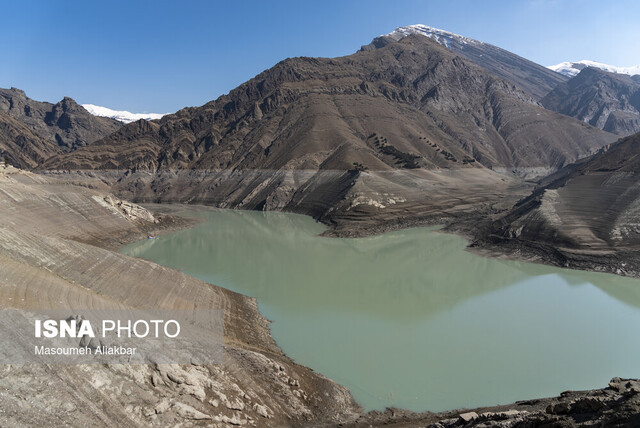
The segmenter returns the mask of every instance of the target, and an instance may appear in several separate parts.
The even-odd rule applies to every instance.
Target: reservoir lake
[[[317,236],[326,228],[309,217],[295,214],[204,209],[193,209],[187,214],[204,218],[197,226],[126,246],[121,252],[174,268],[213,284],[257,298],[261,313],[272,322],[271,333],[287,356],[349,388],[357,402],[368,411],[392,406],[417,411],[434,411],[508,403],[518,400],[554,396],[563,391],[605,387],[612,377],[640,377],[640,280],[526,263],[485,258],[465,251],[467,240],[429,228],[407,229],[366,238],[344,239]]]

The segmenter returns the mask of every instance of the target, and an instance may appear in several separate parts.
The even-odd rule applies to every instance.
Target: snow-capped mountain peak
[[[419,34],[428,37],[445,46],[450,49],[450,43],[453,41],[463,44],[484,44],[481,42],[444,30],[420,24],[415,25],[410,25],[397,28],[392,32],[380,37],[389,37],[396,41],[412,34]]]
[[[82,104],[82,106],[91,114],[95,116],[107,117],[126,123],[130,123],[141,119],[150,120],[159,119],[168,113],[163,114],[153,113],[132,113],[128,111],[119,111],[100,106],[89,104]]]
[[[492,44],[467,37],[448,31],[424,25],[409,25],[396,28],[390,33],[374,38],[370,44],[362,47],[363,51],[383,48],[408,36],[417,35],[427,37],[455,54],[463,57],[467,60],[487,70],[502,79],[514,84],[525,91],[536,99],[541,99],[560,83],[564,81],[564,77],[542,66]]]
[[[570,62],[564,62],[556,65],[548,66],[547,68],[569,77],[574,77],[583,69],[587,67],[592,67],[602,69],[602,70],[614,73],[632,75],[640,75],[640,65],[628,67],[622,67],[614,66],[594,61],[586,60],[580,60],[582,61]]]

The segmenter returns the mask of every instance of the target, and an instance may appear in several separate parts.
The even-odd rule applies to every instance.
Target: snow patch
[[[583,69],[587,67],[592,67],[619,74],[634,75],[640,75],[640,65],[628,67],[622,67],[610,65],[594,61],[586,60],[580,60],[582,61],[570,62],[564,62],[556,65],[548,66],[547,68],[569,77],[574,77]]]
[[[400,27],[396,29],[392,32],[385,35],[381,35],[381,37],[389,37],[396,41],[413,34],[419,34],[430,38],[450,49],[451,42],[456,42],[464,45],[469,44],[481,45],[485,43],[472,39],[444,30],[419,24],[416,25],[412,25]]]
[[[132,113],[128,111],[119,111],[100,106],[89,104],[82,104],[83,107],[91,114],[95,116],[107,117],[126,123],[130,123],[141,119],[148,120],[160,119],[161,118],[168,113],[163,114],[153,113]]]

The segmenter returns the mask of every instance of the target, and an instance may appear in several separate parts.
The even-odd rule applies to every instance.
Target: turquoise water
[[[349,388],[356,400],[368,410],[393,406],[419,411],[434,411],[512,402],[516,400],[556,395],[565,390],[604,387],[613,376],[640,377],[640,281],[611,275],[574,271],[526,263],[487,259],[465,251],[466,240],[428,228],[410,229],[367,238],[345,239],[317,237],[325,228],[310,218],[294,214],[204,210],[194,214],[207,219],[194,228],[135,243],[123,249],[123,253],[179,269],[203,280],[257,298],[261,312],[270,320],[273,337],[288,356]]]

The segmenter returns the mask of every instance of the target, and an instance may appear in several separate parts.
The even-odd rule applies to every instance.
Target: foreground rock
[[[396,427],[405,426],[422,426],[434,428],[465,427],[629,427],[640,426],[640,380],[613,378],[607,388],[587,391],[567,391],[557,397],[516,402],[515,404],[470,410],[446,412],[435,414],[413,414],[400,410],[391,409],[384,412],[374,412],[364,415],[354,422],[344,425],[349,427],[382,426]]]

